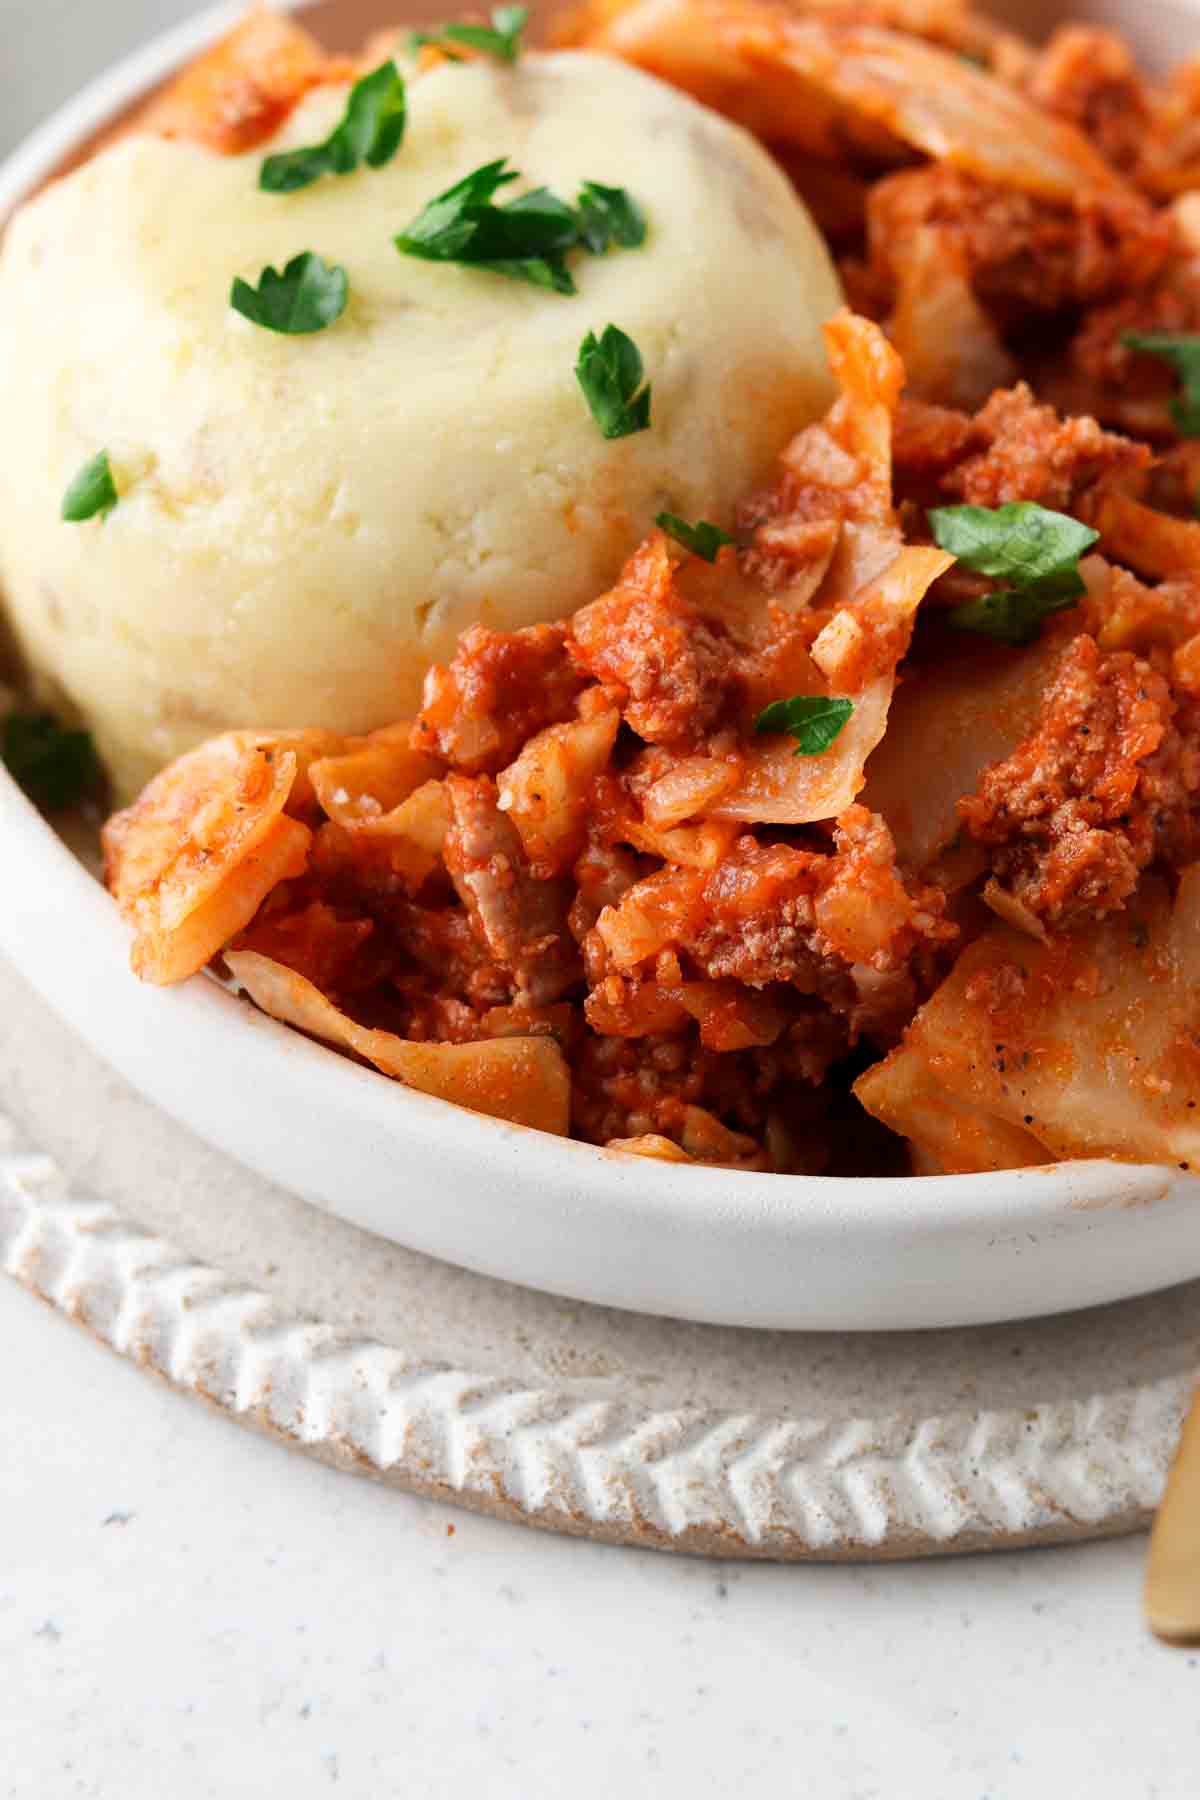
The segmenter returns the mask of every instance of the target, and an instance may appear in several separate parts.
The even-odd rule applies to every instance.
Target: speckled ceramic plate
[[[765,1327],[918,1327],[974,1323],[1090,1305],[1149,1290],[1200,1272],[1200,1182],[1168,1170],[1090,1162],[982,1176],[876,1181],[763,1176],[655,1163],[506,1126],[408,1091],[255,1013],[203,976],[168,992],[139,985],[128,973],[126,934],[98,886],[0,772],[0,945],[42,994],[145,1096],[250,1168],[355,1225],[478,1271],[589,1301],[709,1322]],[[152,86],[226,26],[237,10],[223,7],[160,40],[101,80],[39,132],[0,173],[0,216]],[[395,0],[350,0],[308,13],[356,43],[370,27],[405,14]]]
[[[291,1447],[390,1484],[556,1530],[726,1557],[880,1557],[1063,1541],[1136,1529],[1157,1503],[1200,1350],[1200,1285],[1059,1319],[970,1331],[840,1334],[745,1331],[642,1317],[564,1301],[480,1277],[389,1244],[305,1204],[198,1142],[116,1077],[0,960],[0,1266],[123,1355]]]

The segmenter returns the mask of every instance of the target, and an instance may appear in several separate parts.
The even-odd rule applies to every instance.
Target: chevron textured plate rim
[[[615,1542],[731,1558],[867,1560],[1055,1543],[1124,1533],[1146,1525],[1158,1501],[1191,1386],[1186,1372],[1030,1408],[826,1418],[723,1408],[652,1406],[631,1393],[598,1397],[586,1381],[535,1382],[438,1360],[290,1309],[269,1292],[184,1253],[109,1201],[91,1198],[0,1111],[0,1268],[119,1354],[227,1415],[313,1457],[398,1488],[542,1528]]]

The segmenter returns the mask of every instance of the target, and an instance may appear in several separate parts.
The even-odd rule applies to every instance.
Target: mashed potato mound
[[[308,724],[358,732],[414,710],[427,664],[450,657],[457,634],[473,620],[508,628],[563,615],[605,588],[660,509],[728,524],[733,502],[763,478],[786,438],[825,408],[831,393],[818,327],[838,303],[837,281],[818,233],[775,164],[744,132],[634,68],[591,54],[528,55],[513,69],[487,61],[445,65],[409,84],[409,133],[393,162],[279,197],[256,189],[263,153],[322,140],[343,113],[345,87],[317,89],[266,149],[235,157],[145,136],[120,142],[42,194],[15,217],[0,257],[0,582],[21,646],[46,693],[69,699],[90,725],[122,795],[168,759],[227,726]],[[565,298],[481,271],[400,256],[392,240],[437,192],[500,155],[525,178],[571,200],[584,178],[629,188],[650,221],[644,248],[571,258],[579,294]],[[230,284],[309,249],[347,267],[351,302],[336,325],[313,336],[283,337],[254,326],[228,307]],[[581,337],[613,321],[636,341],[654,388],[651,429],[606,442],[590,415],[573,373]],[[122,499],[107,519],[62,523],[61,497],[79,467],[107,448]]]

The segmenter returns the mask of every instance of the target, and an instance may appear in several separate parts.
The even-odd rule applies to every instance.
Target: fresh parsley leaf
[[[499,188],[518,179],[518,171],[506,169],[507,158],[500,158],[475,170],[429,202],[415,220],[394,241],[402,252],[435,260],[459,260],[461,251],[471,249],[479,229],[479,216],[488,207]]]
[[[708,521],[700,520],[693,526],[681,518],[668,512],[657,514],[656,524],[669,536],[693,553],[710,563],[714,562],[719,549],[734,542],[733,537]]]
[[[501,258],[487,261],[477,265],[489,272],[517,280],[561,294],[571,295],[577,292],[576,286],[560,255],[552,255],[544,258]]]
[[[579,237],[588,250],[597,255],[604,254],[613,243],[626,248],[638,248],[645,242],[647,227],[644,213],[627,190],[587,180],[582,185],[577,203]]]
[[[988,577],[1010,581],[1019,588],[1040,587],[1049,582],[1061,585],[1059,591],[1077,594],[1084,590],[1077,568],[1079,557],[1097,540],[1099,533],[1067,515],[1052,511],[1032,502],[1014,502],[995,508],[967,505],[934,508],[928,516],[936,543],[970,569]]]
[[[487,256],[486,263],[492,271],[564,294],[576,293],[575,282],[564,264],[564,256],[577,240],[577,224],[570,208],[544,187],[525,194],[497,209],[498,219],[484,221],[483,240],[485,244],[493,233],[516,248],[520,247],[534,254]]]
[[[83,522],[95,516],[105,517],[117,504],[119,498],[113,478],[108,453],[104,449],[82,466],[66,490],[62,501],[61,518],[68,522]]]
[[[974,572],[1014,584],[953,609],[946,618],[954,628],[978,632],[1017,647],[1033,640],[1046,617],[1069,606],[1086,591],[1078,566],[1080,556],[1098,540],[1099,533],[1069,516],[1030,502],[1014,502],[995,508],[965,505],[932,509],[928,515],[935,542]]]
[[[349,286],[346,271],[339,265],[327,264],[314,252],[303,252],[292,259],[281,273],[272,267],[263,269],[257,289],[238,277],[233,281],[229,304],[253,323],[276,332],[292,335],[312,334],[333,324],[346,308]]]
[[[1144,333],[1129,331],[1122,335],[1122,342],[1127,348],[1158,357],[1168,363],[1180,377],[1181,391],[1171,402],[1171,413],[1182,435],[1190,437],[1200,436],[1200,334]]]
[[[409,49],[415,53],[426,45],[436,46],[447,61],[460,63],[467,60],[449,49],[438,33],[421,31],[412,31],[409,36]]]
[[[390,59],[353,86],[341,122],[323,143],[269,156],[261,163],[259,188],[272,193],[287,193],[306,187],[325,175],[347,175],[364,163],[373,168],[381,167],[394,156],[402,141],[406,124],[406,84]]]
[[[434,261],[466,264],[569,295],[577,290],[563,258],[578,240],[578,227],[573,209],[542,187],[499,207],[492,199],[501,187],[519,179],[518,171],[507,168],[503,157],[476,170],[428,203],[415,220],[394,240],[401,253]]]
[[[99,764],[88,732],[63,729],[51,715],[15,713],[0,722],[0,759],[27,796],[43,811],[56,811],[75,805],[99,784]]]
[[[606,439],[617,439],[647,429],[650,423],[651,386],[640,387],[643,375],[642,357],[632,339],[615,325],[609,324],[599,338],[590,330],[581,343],[575,373],[595,421]]]
[[[755,731],[760,733],[789,732],[797,741],[796,756],[815,756],[828,750],[844,728],[854,710],[853,702],[844,698],[801,695],[770,703],[755,719]]]
[[[410,34],[410,46],[414,51],[425,45],[436,45],[452,60],[461,60],[445,49],[445,39],[491,54],[508,63],[515,63],[521,51],[520,37],[528,21],[528,9],[523,6],[504,5],[492,10],[490,27],[471,24],[451,23],[435,31],[416,31]]]
[[[1050,615],[1073,605],[1075,595],[1047,596],[1034,589],[1021,590],[998,590],[979,597],[950,610],[945,616],[946,622],[954,628],[983,634],[1013,647],[1021,647],[1033,641],[1039,634],[1043,622]]]
[[[504,157],[477,169],[428,203],[394,242],[402,254],[471,266],[567,295],[578,291],[564,259],[569,251],[583,244],[601,254],[611,242],[632,245],[645,239],[645,220],[626,191],[587,182],[577,211],[543,187],[498,206],[494,200],[500,188],[520,178]]]

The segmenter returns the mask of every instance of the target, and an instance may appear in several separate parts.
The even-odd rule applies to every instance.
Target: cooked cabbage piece
[[[1080,933],[1040,942],[1000,924],[976,939],[913,1021],[899,1047],[858,1081],[854,1090],[865,1109],[912,1142],[921,1168],[955,1172],[996,1169],[1043,1161],[1100,1156],[1200,1168],[1200,864],[1185,870],[1174,899],[1163,881],[1147,877],[1129,906]]]

